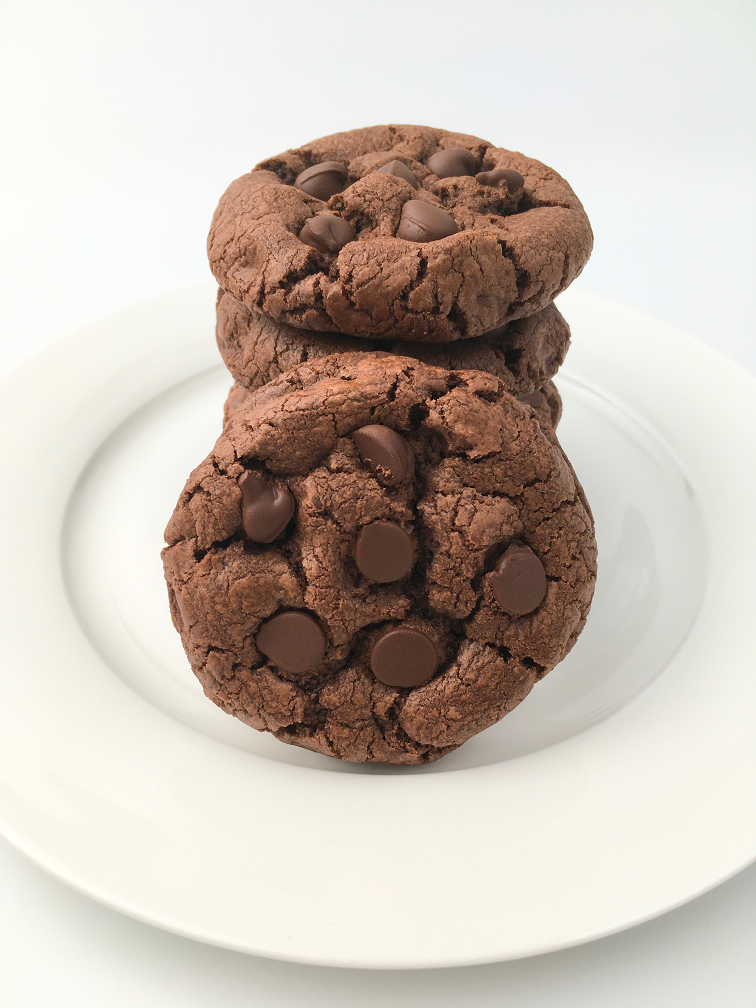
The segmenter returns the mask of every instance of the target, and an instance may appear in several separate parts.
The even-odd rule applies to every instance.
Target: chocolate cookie
[[[562,414],[562,402],[560,394],[553,382],[549,381],[542,389],[516,396],[519,402],[532,408],[538,421],[543,428],[552,431],[556,429]],[[251,404],[251,397],[255,395],[237,381],[231,388],[224,404],[223,415],[223,421],[224,427],[236,411]]]
[[[339,334],[327,334],[298,329],[247,308],[226,292],[218,291],[216,338],[224,362],[235,379],[250,390],[254,390],[285,371],[307,360],[340,352],[357,352],[368,349],[381,350],[403,356],[410,356],[429,364],[450,369],[483,370],[500,378],[506,390],[517,397],[541,389],[555,374],[563,361],[570,342],[569,326],[553,304],[530,317],[513,321],[490,333],[453,343],[433,344],[419,342],[366,340]]]
[[[590,512],[572,470],[555,441],[545,435],[531,411],[508,394],[498,379],[485,373],[434,368],[408,357],[368,354],[337,354],[306,363],[261,388],[231,419],[209,457],[191,474],[166,531],[164,562],[174,622],[205,693],[226,712],[285,741],[347,760],[415,764],[436,760],[508,713],[572,647],[586,619],[595,580],[595,543]]]
[[[233,182],[223,195],[214,216],[208,241],[209,264],[220,286],[248,307],[302,329],[374,338],[442,342],[478,336],[543,309],[582,271],[592,248],[592,232],[582,205],[564,179],[540,162],[470,136],[419,126],[375,126],[329,136],[261,162],[256,169]]]
[[[540,389],[530,393],[523,393],[517,397],[519,402],[530,407],[534,412],[538,421],[544,429],[555,431],[562,416],[562,402],[561,397],[553,381],[549,381]]]

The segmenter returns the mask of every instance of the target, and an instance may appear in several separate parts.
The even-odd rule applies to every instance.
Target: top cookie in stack
[[[468,135],[420,126],[387,125],[334,134],[268,159],[228,186],[213,218],[208,244],[210,266],[221,288],[248,308],[299,329],[381,339],[442,342],[474,338],[544,309],[580,272],[590,256],[593,238],[587,215],[568,183],[543,163]]]

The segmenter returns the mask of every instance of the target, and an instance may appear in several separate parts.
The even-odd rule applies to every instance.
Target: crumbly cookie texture
[[[590,511],[573,472],[555,440],[542,429],[530,408],[517,402],[493,375],[431,367],[411,358],[369,353],[333,355],[306,363],[264,386],[234,413],[211,454],[189,478],[166,531],[165,568],[173,619],[193,668],[208,696],[226,712],[287,742],[346,760],[419,765],[437,759],[507,714],[572,647],[584,624],[595,584],[596,550]]]
[[[384,339],[442,342],[477,336],[544,309],[580,273],[591,253],[593,236],[584,208],[566,181],[543,163],[475,137],[422,126],[386,125],[331,135],[263,161],[254,170],[233,182],[222,196],[212,222],[208,243],[209,264],[220,286],[250,308],[302,329]]]
[[[517,397],[518,401],[522,404],[528,406],[533,410],[538,421],[543,428],[552,432],[556,430],[562,415],[562,400],[558,390],[553,381],[549,381],[542,388],[531,393],[524,393]]]
[[[340,352],[359,352],[370,349],[387,351],[401,356],[410,356],[431,365],[451,369],[482,370],[500,378],[506,390],[517,397],[539,391],[556,373],[563,361],[570,343],[570,331],[567,322],[555,306],[551,305],[530,317],[513,321],[494,331],[475,338],[448,343],[429,343],[405,341],[371,340],[330,333],[326,334],[299,329],[247,308],[227,292],[219,290],[217,302],[216,340],[223,360],[236,381],[253,391],[284,372],[308,360]]]
[[[520,403],[531,408],[540,425],[548,431],[555,431],[561,418],[562,412],[562,402],[561,397],[554,383],[550,381],[540,389],[516,397]],[[223,411],[223,422],[224,426],[229,422],[233,414],[238,410],[252,405],[251,397],[253,393],[236,381],[232,386],[225,401]]]

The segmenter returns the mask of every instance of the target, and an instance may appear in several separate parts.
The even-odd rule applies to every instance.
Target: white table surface
[[[753,61],[754,8],[736,0],[639,0],[634,4],[480,1],[472,4],[386,0],[262,3],[257,0],[141,0],[28,2],[5,9],[0,44],[2,257],[0,311],[0,366],[6,367],[54,337],[126,303],[206,275],[203,239],[222,188],[264,156],[328,132],[380,122],[422,122],[480,135],[550,163],[569,179],[588,209],[597,236],[593,259],[575,284],[653,314],[697,336],[756,371],[753,334],[755,245]],[[0,1004],[5,1008],[179,1006],[186,1008],[254,1006],[503,1005],[527,1008],[659,1005],[743,1008],[756,1004],[756,866],[655,921],[584,946],[526,960],[452,970],[381,972],[326,969],[264,960],[195,943],[126,918],[66,888],[0,840]]]

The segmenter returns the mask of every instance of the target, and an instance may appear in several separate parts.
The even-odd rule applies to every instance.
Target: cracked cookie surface
[[[540,425],[548,430],[555,431],[562,414],[562,402],[561,397],[554,383],[550,380],[542,388],[529,393],[524,393],[517,397],[518,401],[532,409]],[[254,394],[237,381],[231,388],[224,404],[223,413],[223,424],[226,425],[237,410],[251,404],[250,397]]]
[[[386,351],[402,356],[410,356],[431,365],[449,369],[482,370],[499,377],[506,390],[517,397],[539,391],[554,376],[564,360],[570,341],[569,325],[556,307],[551,305],[532,316],[511,322],[499,329],[481,336],[451,343],[370,340],[331,333],[326,334],[299,329],[247,308],[228,293],[219,289],[216,316],[216,341],[225,364],[237,382],[253,391],[282,373],[308,360],[340,352],[359,352],[369,349]]]
[[[581,489],[554,436],[541,428],[532,410],[516,401],[493,375],[474,371],[450,371],[389,354],[353,353],[320,358],[287,372],[256,392],[232,416],[210,456],[191,474],[167,529],[164,562],[173,619],[194,670],[208,696],[226,712],[287,742],[346,760],[420,765],[439,758],[508,713],[571,648],[585,622],[594,587],[596,550],[591,515]],[[505,610],[507,570],[525,557],[525,578],[535,565],[543,586],[537,606],[524,614]],[[254,542],[262,516],[288,515],[287,494],[292,498],[293,518],[274,541]],[[406,656],[414,685],[391,684],[397,650]],[[375,533],[380,550],[365,537]]]
[[[589,258],[594,238],[585,211],[566,180],[541,162],[474,137],[423,126],[385,125],[333,134],[263,161],[254,170],[233,182],[222,196],[212,222],[208,242],[210,266],[220,286],[248,307],[302,329],[377,338],[441,342],[477,336],[541,310],[572,282]],[[458,229],[437,240],[407,240],[398,237],[405,203],[426,203]],[[299,239],[305,225],[323,215],[345,221],[356,235],[342,247],[316,248]],[[326,162],[343,165],[342,189],[322,200],[293,184],[307,171]],[[440,177],[431,170],[436,154],[454,149],[469,152],[472,174]],[[502,172],[522,176],[524,187],[513,192],[498,180]],[[404,175],[381,172],[396,160],[415,177],[417,188]]]

